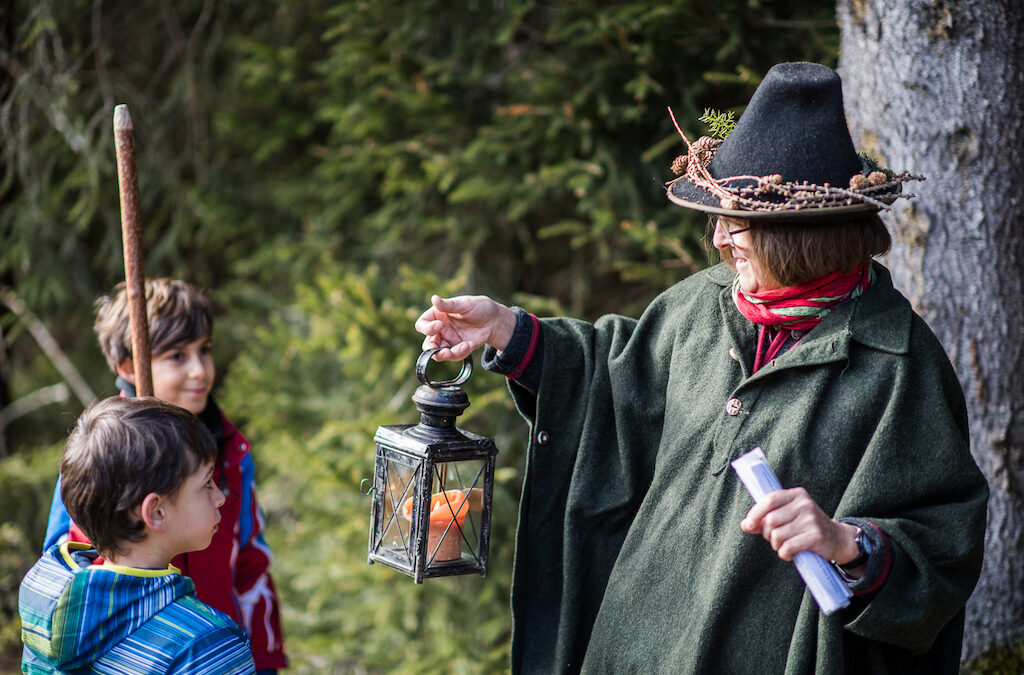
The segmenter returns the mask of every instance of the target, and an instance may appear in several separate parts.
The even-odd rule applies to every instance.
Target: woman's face
[[[758,293],[780,287],[763,268],[752,248],[748,221],[722,217],[718,217],[713,235],[713,245],[719,250],[723,260],[738,273],[740,289],[747,293]]]

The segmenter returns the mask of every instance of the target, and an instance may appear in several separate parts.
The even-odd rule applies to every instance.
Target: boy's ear
[[[127,357],[117,366],[117,374],[124,379],[133,385],[135,384],[134,379],[133,361],[131,357]]]
[[[166,503],[166,499],[155,493],[148,493],[139,507],[139,517],[144,523],[147,529],[159,532],[165,531],[167,525],[167,513],[165,507]]]

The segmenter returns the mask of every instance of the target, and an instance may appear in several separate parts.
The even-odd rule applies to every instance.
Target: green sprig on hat
[[[725,140],[736,127],[736,122],[732,111],[725,113],[717,110],[705,108],[704,114],[699,119],[699,121],[708,125],[711,136],[723,140]]]

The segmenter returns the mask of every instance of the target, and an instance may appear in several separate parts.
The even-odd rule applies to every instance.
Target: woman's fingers
[[[423,312],[414,323],[414,329],[426,336],[423,342],[423,350],[439,347],[451,348],[463,341],[459,333],[456,319],[442,308],[451,306],[450,302],[435,295],[431,299],[432,306]],[[461,357],[453,356],[449,349],[444,349],[433,356],[437,361],[450,360]]]
[[[415,322],[414,326],[417,331],[429,337],[439,334],[444,326],[444,322],[424,315],[420,315],[422,316]]]
[[[741,522],[741,527],[746,533],[762,535],[783,560],[791,561],[797,552],[812,551],[832,560],[842,547],[840,525],[825,515],[803,487],[793,489],[778,491],[767,496],[752,508]]]
[[[820,531],[800,531],[791,536],[781,539],[778,545],[772,544],[779,558],[786,561],[792,561],[796,554],[805,551],[815,552],[821,555],[825,548],[825,539]],[[833,557],[829,555],[824,557]]]
[[[454,348],[444,347],[433,354],[432,358],[437,361],[447,361],[460,360],[464,357],[459,356],[455,353]],[[426,350],[434,347],[425,347]]]
[[[434,294],[431,298],[432,305],[438,312],[448,315],[452,318],[468,320],[475,310],[480,308],[486,299],[484,296],[457,296],[450,298],[442,298]]]
[[[488,342],[500,350],[506,346],[515,327],[515,314],[508,308],[483,295],[468,295],[443,298],[434,294],[431,298],[431,307],[421,314],[415,323],[416,330],[426,336],[423,342],[424,349],[442,347],[433,357],[439,361],[463,359]]]
[[[802,488],[796,488],[787,490],[780,490],[767,495],[752,507],[741,523],[741,528],[747,533],[762,533],[764,526],[764,520],[766,516],[786,506],[795,499]],[[780,517],[776,514],[775,518]]]

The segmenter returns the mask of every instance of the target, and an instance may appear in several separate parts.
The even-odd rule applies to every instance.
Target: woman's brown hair
[[[826,276],[834,272],[850,272],[859,265],[887,252],[891,245],[891,237],[884,223],[875,212],[838,220],[804,222],[800,221],[745,220],[719,216],[729,229],[749,228],[752,250],[767,273],[782,287],[792,286]],[[721,252],[723,261],[730,262],[731,252],[727,249]],[[711,226],[713,233],[714,219]]]

